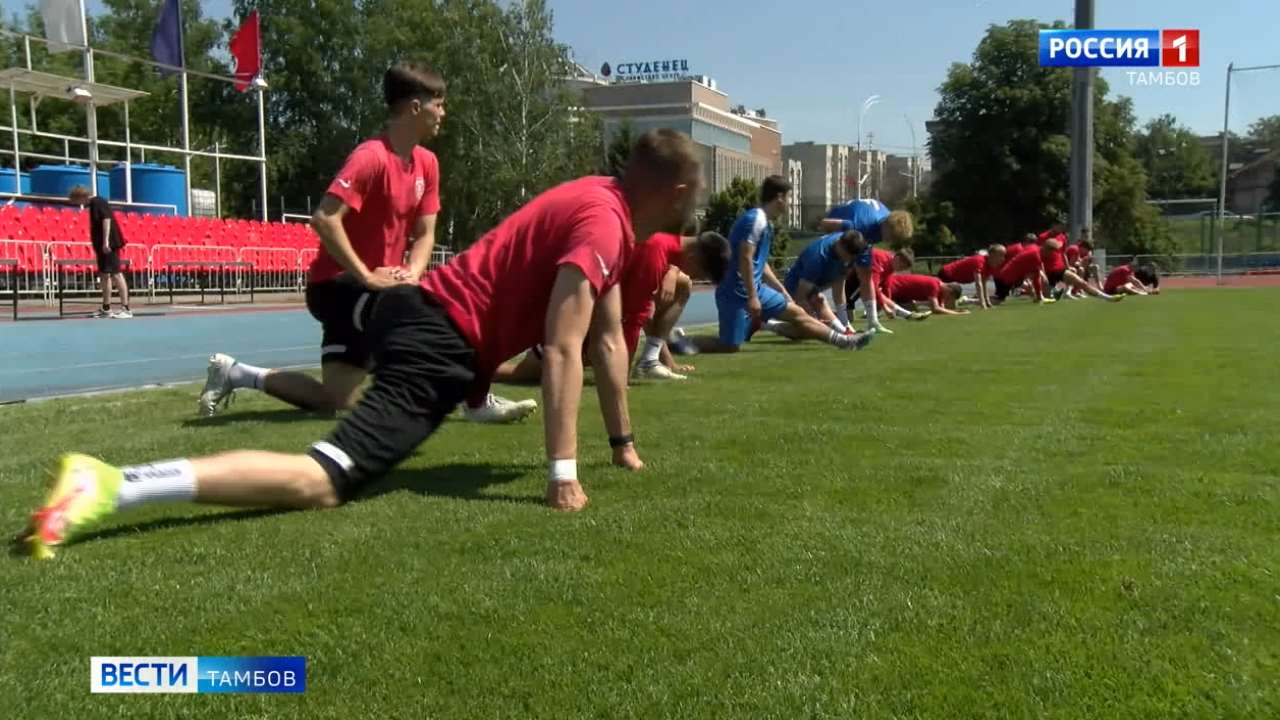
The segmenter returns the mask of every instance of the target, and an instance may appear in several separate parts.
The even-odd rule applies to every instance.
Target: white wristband
[[[897,306],[894,310],[894,314],[897,318],[902,319],[906,319],[911,317],[911,313],[900,306]]]
[[[550,480],[553,482],[575,482],[578,480],[576,464],[576,459],[551,459],[549,463]]]

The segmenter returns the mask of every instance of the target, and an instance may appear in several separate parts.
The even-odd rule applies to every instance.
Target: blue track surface
[[[146,315],[146,308],[140,307],[138,317],[129,321],[81,319],[17,322],[0,325],[0,403],[50,396],[203,379],[208,356],[215,352],[226,352],[250,364],[268,367],[318,365],[320,327],[305,310],[253,311]],[[694,293],[681,323],[696,324],[716,321],[714,298],[710,292]]]

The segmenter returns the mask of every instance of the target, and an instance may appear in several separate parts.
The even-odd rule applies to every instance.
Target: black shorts
[[[314,444],[308,453],[324,467],[339,497],[345,502],[369,483],[380,478],[407,457],[436,430],[453,409],[465,399],[475,379],[474,350],[440,306],[415,285],[403,285],[377,294],[362,313],[376,371],[372,382],[355,408],[341,420],[327,441]]]
[[[995,290],[994,298],[1001,300],[1007,299],[1007,298],[1014,288],[1021,285],[1021,281],[1015,285],[1010,285],[1003,282],[999,277],[993,276],[992,280]]]
[[[322,326],[321,357],[322,362],[339,361],[354,367],[368,369],[372,355],[363,323],[359,319],[362,313],[374,296],[369,290],[346,274],[332,280],[308,284],[305,292],[307,309]]]
[[[121,264],[118,249],[113,248],[108,252],[104,252],[99,248],[95,246],[95,256],[97,268],[99,274],[116,274],[121,272]]]
[[[1065,276],[1065,270],[1059,270],[1061,271],[1047,272],[1046,274],[1048,285],[1046,288],[1046,292],[1057,286],[1062,281]]]

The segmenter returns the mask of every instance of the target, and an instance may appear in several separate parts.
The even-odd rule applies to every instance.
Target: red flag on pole
[[[261,55],[258,11],[254,10],[245,19],[240,27],[229,42],[229,50],[235,61],[236,89],[242,92],[248,89],[251,82],[261,71]]]

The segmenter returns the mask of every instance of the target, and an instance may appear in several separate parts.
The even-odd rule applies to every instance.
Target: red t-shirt
[[[1021,251],[1003,264],[995,274],[1002,283],[1009,286],[1018,285],[1024,280],[1043,269],[1043,263],[1041,255],[1041,248],[1037,246],[1031,246]]]
[[[436,214],[440,210],[438,160],[432,152],[420,146],[414,147],[411,162],[406,164],[396,155],[386,135],[362,142],[348,157],[326,192],[336,197],[351,209],[343,215],[343,226],[355,252],[368,269],[403,265],[408,236],[419,217]],[[315,283],[332,279],[344,271],[322,245],[309,270],[309,282]]]
[[[477,381],[487,384],[498,364],[543,341],[545,319],[555,278],[561,265],[574,265],[582,271],[599,297],[620,281],[634,241],[630,212],[617,181],[610,177],[588,176],[556,186],[533,199],[445,265],[425,275],[420,285],[441,304],[476,352]]]
[[[976,254],[966,258],[949,263],[943,266],[942,271],[950,281],[962,283],[976,283],[979,277],[987,277],[989,273],[987,267],[987,255]]]
[[[629,350],[634,353],[640,332],[651,317],[654,309],[653,297],[668,269],[674,262],[682,247],[680,236],[668,233],[655,233],[644,242],[635,244],[624,270],[621,284],[622,322]]]
[[[1061,272],[1067,270],[1067,264],[1063,249],[1066,245],[1067,239],[1065,234],[1060,232],[1056,233],[1052,230],[1048,230],[1037,235],[1037,245],[1043,247],[1048,239],[1054,239],[1058,241],[1060,245],[1059,250],[1052,252],[1048,258],[1043,261],[1046,273]]]
[[[889,282],[894,273],[893,262],[894,253],[874,246],[872,250],[871,273],[871,283],[877,295],[877,305],[882,307],[888,292]],[[852,287],[858,286],[859,282],[856,272],[856,268],[850,268],[847,276],[846,283],[852,283]]]
[[[1130,265],[1126,264],[1114,268],[1108,275],[1104,284],[1104,292],[1111,294],[1117,292],[1120,287],[1130,282],[1134,276],[1134,271]]]
[[[1077,243],[1066,248],[1065,253],[1068,263],[1075,265],[1088,261],[1091,257],[1091,251],[1085,250]]]
[[[889,284],[889,294],[897,302],[927,302],[939,296],[943,282],[937,277],[914,274],[895,274]]]

